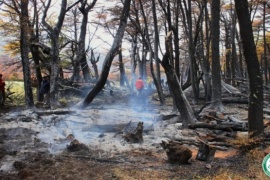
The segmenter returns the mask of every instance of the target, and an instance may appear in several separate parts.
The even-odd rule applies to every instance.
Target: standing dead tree
[[[112,62],[115,56],[119,53],[123,36],[125,31],[125,28],[127,23],[127,19],[129,15],[130,6],[131,0],[125,0],[121,16],[120,21],[119,27],[118,28],[117,33],[114,39],[112,46],[110,50],[106,56],[103,64],[102,71],[99,79],[95,86],[93,88],[82,101],[77,104],[77,107],[82,108],[84,108],[91,103],[96,96],[102,89],[105,86]]]
[[[75,3],[68,7],[67,4],[67,0],[62,0],[61,3],[61,9],[59,13],[58,20],[55,26],[53,27],[46,21],[47,15],[49,9],[51,4],[51,0],[49,0],[47,4],[48,5],[43,4],[45,8],[44,13],[42,19],[42,23],[48,32],[49,36],[51,40],[51,47],[52,51],[50,52],[52,60],[51,61],[51,68],[50,89],[50,99],[51,107],[54,108],[57,106],[58,100],[57,94],[58,92],[58,79],[60,71],[60,60],[59,53],[60,49],[59,40],[60,33],[63,25],[66,13],[68,11],[73,7],[80,2],[80,0],[75,2]]]
[[[244,54],[248,72],[249,78],[249,86],[250,90],[249,101],[248,115],[249,133],[251,137],[259,136],[259,135],[263,134],[264,130],[263,121],[263,85],[262,74],[261,72],[257,54],[252,30],[252,26],[250,18],[250,14],[248,10],[248,4],[247,0],[235,0],[235,7],[238,19],[240,29],[240,33],[243,46]]]
[[[196,118],[192,109],[182,90],[181,83],[180,85],[179,79],[176,73],[171,64],[170,64],[168,47],[166,45],[166,52],[163,57],[163,59],[161,63],[165,71],[167,78],[168,83],[171,88],[171,92],[174,99],[175,99],[176,107],[180,113],[183,120],[183,128],[187,128],[189,124],[193,124],[196,122]],[[169,39],[168,36],[171,36],[171,32],[166,38],[167,41]],[[166,41],[165,44],[167,45]]]
[[[84,79],[87,83],[90,79],[90,71],[87,63],[86,56],[85,44],[86,34],[88,19],[88,15],[90,11],[95,5],[97,1],[98,0],[93,0],[91,4],[88,4],[87,0],[85,2],[85,0],[80,2],[81,5],[80,5],[79,9],[82,14],[82,21],[80,29],[80,33],[77,51],[75,60],[76,66],[74,67],[78,68],[79,64],[80,64]]]
[[[97,63],[99,61],[100,55],[100,53],[97,58],[96,58],[94,54],[94,50],[92,48],[91,50],[91,54],[90,61],[94,70],[95,76],[96,81],[99,77]]]

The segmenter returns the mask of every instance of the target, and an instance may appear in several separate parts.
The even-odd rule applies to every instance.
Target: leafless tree
[[[121,49],[120,50],[122,40],[125,30],[129,13],[131,0],[125,0],[123,7],[119,25],[118,29],[111,48],[107,55],[106,56],[103,65],[99,80],[93,88],[81,102],[76,105],[80,108],[84,108],[88,106],[93,100],[96,96],[102,89],[105,85],[108,77],[111,65],[114,58],[119,52]]]
[[[248,115],[249,133],[250,137],[260,136],[264,132],[263,117],[263,86],[262,73],[261,73],[255,45],[254,40],[251,21],[251,17],[248,8],[248,0],[235,0],[235,7],[237,14],[239,24],[240,28],[240,33],[243,46],[244,53],[245,59],[247,65],[247,69],[249,77],[249,89],[250,87],[249,102]]]

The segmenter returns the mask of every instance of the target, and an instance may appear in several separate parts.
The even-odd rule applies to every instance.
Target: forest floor
[[[82,110],[70,107],[66,107],[53,110],[38,108],[31,110],[18,107],[7,106],[0,109],[0,179],[88,179],[115,179],[120,180],[125,179],[129,180],[134,179],[208,179],[269,179],[262,170],[262,163],[267,146],[259,145],[251,150],[247,150],[241,146],[230,146],[224,151],[217,150],[214,157],[211,161],[200,161],[196,159],[198,147],[193,145],[183,145],[192,151],[192,157],[189,164],[172,164],[168,162],[165,150],[161,147],[160,142],[172,139],[194,138],[200,133],[205,133],[204,129],[181,129],[181,117],[172,110],[171,101],[167,100],[167,106],[160,106],[156,95],[151,91],[142,99],[138,99],[134,94],[130,95],[127,90],[115,89],[112,94],[106,91],[100,95],[86,108]],[[127,128],[128,124],[136,127],[137,122],[143,122],[146,130],[143,134],[143,143],[130,143],[126,142],[121,132]],[[234,104],[224,104],[224,116],[231,115],[240,120],[247,121],[247,104]],[[244,144],[248,142],[246,132],[237,132],[237,137],[243,137],[237,140]],[[203,103],[192,107],[196,110],[201,108]]]

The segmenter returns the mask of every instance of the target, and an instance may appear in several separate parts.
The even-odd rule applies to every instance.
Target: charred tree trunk
[[[235,43],[236,35],[236,12],[235,14],[233,10],[231,10],[232,12],[231,14],[232,20],[231,35],[232,39],[231,37],[232,43],[231,41],[232,45],[232,77],[233,81],[232,85],[235,86],[237,85],[236,80],[237,77],[240,77],[240,70],[239,63],[237,55],[236,42]]]
[[[135,82],[136,78],[135,74],[137,63],[136,58],[138,54],[137,53],[137,35],[136,35],[132,37],[132,41],[131,56],[131,76],[132,74],[131,83],[131,88],[133,89]]]
[[[203,161],[211,162],[213,160],[215,153],[216,149],[212,147],[205,143],[201,142],[199,148],[196,158],[197,159]]]
[[[266,22],[266,1],[263,1],[263,38],[264,50],[263,54],[264,66],[264,70],[265,84],[268,85],[268,66],[267,55],[266,50],[267,49],[266,42],[267,44],[266,39],[266,32],[265,34],[266,30],[265,24]]]
[[[95,86],[93,88],[87,95],[84,99],[84,100],[79,103],[78,105],[80,108],[84,108],[91,103],[96,96],[102,89],[105,85],[108,77],[111,65],[114,58],[119,52],[121,45],[122,39],[124,34],[130,7],[131,0],[125,0],[122,12],[118,29],[111,48],[109,52],[106,56],[104,61],[102,71],[99,79]]]
[[[231,66],[230,66],[232,57],[231,46],[231,40],[230,42],[231,37],[231,33],[230,28],[231,24],[229,20],[226,18],[224,19],[225,33],[225,50],[226,48],[225,55],[226,59],[225,60],[225,82],[229,84],[233,84],[231,82],[232,77],[231,79]]]
[[[243,45],[244,54],[248,72],[249,78],[249,86],[250,90],[249,101],[248,115],[249,131],[250,137],[260,136],[264,132],[263,119],[263,83],[262,76],[258,59],[255,46],[250,15],[248,9],[248,0],[235,0],[235,6],[238,18],[240,29],[240,33]]]
[[[170,84],[171,89],[173,98],[175,99],[176,105],[177,108],[181,115],[181,117],[183,120],[183,125],[182,123],[183,128],[187,128],[189,124],[194,124],[196,121],[196,119],[193,111],[183,92],[180,84],[179,79],[176,74],[174,70],[170,64],[169,63],[169,54],[166,52],[161,63],[165,71],[167,78],[168,84]]]
[[[38,47],[31,44],[30,46],[30,50],[32,55],[35,66],[35,71],[37,83],[37,100],[39,101],[43,101],[43,94],[40,93],[40,89],[42,80],[42,77],[40,65],[40,61],[38,61],[42,58],[40,57]],[[39,27],[39,21],[37,7],[37,3],[38,2],[34,1],[34,10],[35,16],[33,24],[31,30],[31,43],[34,42],[39,42],[39,30],[38,25]],[[33,27],[35,26],[36,28]],[[34,31],[35,28],[35,33]]]
[[[158,58],[158,54],[159,36],[157,24],[158,23],[157,20],[156,9],[156,5],[154,0],[152,0],[152,10],[154,22],[154,33],[155,31],[154,40],[155,40],[154,47],[154,52],[149,52],[154,55],[155,65],[156,63],[156,73],[154,73],[153,63],[151,63],[151,70],[153,79],[156,86],[160,101],[160,104],[163,105],[165,104],[165,100],[161,84],[160,69],[160,64]],[[150,46],[150,41],[149,43],[149,48]],[[172,56],[171,54],[170,52],[170,56]],[[171,46],[171,41],[170,44]],[[170,49],[172,49],[171,47]],[[153,57],[152,55],[151,56]],[[151,60],[152,62],[152,59]]]
[[[28,55],[29,53],[29,46],[30,48],[29,41],[29,29],[30,29],[29,25],[28,6],[29,1],[28,0],[24,0],[22,1],[21,2],[21,7],[20,26],[21,31],[20,38],[20,44],[21,54],[24,79],[25,100],[26,106],[29,107],[33,107],[34,105],[32,88],[31,84],[31,80],[30,63]]]
[[[197,79],[197,74],[195,52],[195,48],[193,40],[193,36],[192,19],[191,15],[192,11],[191,6],[191,1],[188,1],[188,10],[186,10],[187,14],[188,26],[188,45],[190,65],[190,71],[191,83],[193,95],[193,102],[196,103],[198,102],[199,94],[199,87]]]
[[[125,77],[126,77],[124,64],[123,61],[122,51],[120,51],[119,54],[119,64],[120,78],[120,86],[124,86],[125,84]]]
[[[38,47],[32,46],[31,44],[30,49],[33,59],[35,66],[35,71],[37,82],[37,101],[43,101],[43,94],[40,93],[40,89],[42,80],[42,76],[41,71],[39,59],[40,59],[38,49]]]
[[[245,70],[243,62],[243,54],[242,56],[243,49],[241,41],[240,43],[239,33],[237,29],[236,30],[236,36],[239,52],[238,50],[239,54],[239,63],[240,73],[240,77],[245,78],[244,74],[245,74],[244,72]]]
[[[97,64],[98,60],[99,62],[100,54],[99,54],[96,60],[93,49],[91,49],[91,56],[90,61],[94,70],[95,76],[96,81],[99,77]]]
[[[203,71],[204,75],[205,85],[205,95],[206,101],[210,101],[211,99],[211,85],[210,68],[209,58],[210,50],[210,40],[209,23],[209,15],[207,5],[207,0],[204,0],[205,6],[204,5],[205,13],[205,27],[206,43],[205,45],[206,49],[206,53],[204,58],[203,59],[203,66],[205,70]]]
[[[71,57],[71,61],[73,69],[72,71],[73,71],[71,79],[72,82],[77,82],[81,79],[80,76],[80,64],[77,58],[76,53],[78,53],[78,36],[77,19],[79,18],[78,15],[78,10],[76,7],[73,11],[72,9],[72,13],[74,17],[73,19],[74,31],[74,41],[71,45],[71,50],[72,54]]]
[[[211,6],[212,14],[212,23],[211,27],[212,37],[212,48],[211,46],[212,52],[212,89],[211,108],[212,108],[218,111],[223,111],[223,107],[221,99],[221,75],[220,58],[219,49],[220,29],[220,22],[219,24],[220,18],[220,0],[216,0],[214,1],[213,1]]]
[[[180,7],[179,3],[181,3],[179,0],[176,4],[175,21],[175,25],[172,27],[174,35],[174,39],[175,55],[175,70],[178,77],[179,79],[180,77],[180,53],[179,40],[180,42],[179,35],[179,19]]]
[[[93,2],[89,5],[88,6],[87,1],[82,1],[79,9],[81,12],[83,16],[81,24],[80,35],[79,40],[77,53],[75,62],[80,62],[81,69],[83,73],[84,80],[88,83],[91,78],[90,77],[90,72],[89,67],[87,63],[86,52],[85,47],[86,29],[87,31],[88,15],[89,11],[92,9],[97,1],[98,0],[93,0]]]

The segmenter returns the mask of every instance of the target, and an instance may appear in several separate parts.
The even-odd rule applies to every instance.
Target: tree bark
[[[267,44],[266,37],[266,23],[265,25],[266,21],[266,1],[263,1],[263,38],[264,50],[263,54],[264,66],[263,71],[264,69],[264,77],[265,85],[268,85],[268,63],[266,49],[267,49],[266,42]]]
[[[38,29],[39,23],[39,17],[37,9],[37,4],[36,0],[34,2],[34,14],[35,14],[31,29],[31,38],[30,43],[31,41],[30,49],[33,59],[35,66],[35,71],[37,83],[37,100],[39,101],[43,101],[43,95],[44,94],[40,93],[40,89],[42,80],[42,77],[40,65],[40,59],[41,59],[39,51],[37,46],[32,45],[32,42],[39,42],[39,27]]]
[[[98,0],[93,0],[93,2],[89,5],[88,6],[87,0],[81,2],[81,5],[79,9],[81,12],[83,16],[81,24],[79,40],[78,46],[77,53],[75,61],[78,62],[80,62],[82,72],[83,72],[84,81],[89,82],[90,78],[90,72],[89,67],[87,63],[86,57],[85,42],[86,34],[88,19],[88,15],[89,11],[93,8],[97,1]]]
[[[124,86],[125,84],[125,80],[126,76],[124,63],[123,60],[122,50],[119,52],[119,64],[120,78],[120,86]],[[122,45],[121,44],[121,49],[122,49]]]
[[[20,24],[21,31],[20,42],[21,55],[22,61],[23,73],[25,97],[25,102],[27,107],[33,107],[34,105],[32,88],[31,84],[31,80],[30,63],[28,55],[29,53],[29,46],[30,48],[29,41],[30,32],[29,29],[30,29],[29,24],[28,5],[29,1],[27,0],[21,0],[21,5]]]
[[[98,71],[97,62],[99,61],[100,55],[100,53],[97,58],[98,59],[95,58],[94,51],[95,50],[91,49],[91,56],[90,61],[94,70],[95,75],[95,79],[98,80],[99,76]]]
[[[223,107],[221,99],[221,73],[219,48],[220,30],[220,22],[219,24],[220,18],[220,0],[214,0],[216,1],[212,1],[212,7],[211,5],[212,15],[212,23],[211,27],[212,37],[212,48],[211,46],[212,52],[212,89],[211,108],[212,108],[218,111],[223,111]]]
[[[160,69],[160,63],[158,58],[158,54],[159,36],[157,24],[158,22],[157,23],[156,5],[154,0],[152,0],[152,9],[154,24],[154,30],[155,34],[154,39],[154,53],[150,52],[151,53],[154,55],[155,64],[156,68],[156,73],[154,73],[153,68],[153,63],[151,63],[151,70],[153,79],[156,86],[160,101],[160,104],[163,105],[165,104],[165,100],[161,84]],[[153,57],[151,54],[151,58]],[[150,42],[149,45],[150,47]],[[151,50],[152,52],[152,49]],[[152,59],[151,60],[152,62]]]
[[[205,18],[205,37],[206,41],[205,43],[206,53],[204,58],[203,59],[203,67],[205,68],[202,68],[204,74],[205,88],[205,97],[206,101],[210,101],[211,99],[211,84],[210,67],[209,57],[210,51],[210,40],[209,23],[209,15],[207,5],[207,0],[204,0]]]
[[[213,129],[217,130],[230,131],[228,132],[237,131],[247,131],[247,128],[245,127],[243,127],[237,124],[235,125],[229,125],[219,124],[217,125],[205,123],[198,123],[194,124],[191,124],[188,126],[190,129],[203,128]]]
[[[188,1],[188,10],[186,10],[188,25],[188,46],[190,65],[190,71],[191,83],[193,95],[193,102],[196,103],[198,102],[199,94],[199,86],[197,80],[196,60],[195,55],[195,48],[193,40],[194,39],[193,36],[192,18],[191,16],[192,10],[191,5],[191,1]]]
[[[247,69],[249,77],[249,85],[250,91],[249,100],[248,117],[249,129],[249,133],[250,137],[260,136],[264,131],[263,120],[263,85],[262,76],[258,59],[253,35],[252,26],[248,9],[248,0],[235,0],[235,6],[238,18],[239,25],[240,29],[240,33],[243,45],[245,60],[247,65]]]
[[[196,122],[196,118],[192,109],[183,92],[178,78],[177,75],[172,67],[169,63],[169,56],[168,52],[166,52],[163,57],[163,59],[161,63],[165,71],[167,78],[168,84],[170,84],[173,97],[174,99],[175,97],[176,106],[180,114],[183,121],[182,127],[185,128],[187,128],[189,124],[193,124]]]
[[[231,48],[232,50],[231,44],[231,40],[230,42],[231,36],[231,32],[230,30],[231,24],[230,20],[226,17],[224,17],[223,22],[224,20],[225,32],[225,51],[226,49],[225,54],[226,59],[225,62],[225,70],[224,74],[225,78],[225,82],[229,84],[233,84],[231,82],[232,77],[231,72],[231,68],[230,64],[231,64],[232,55]]]

